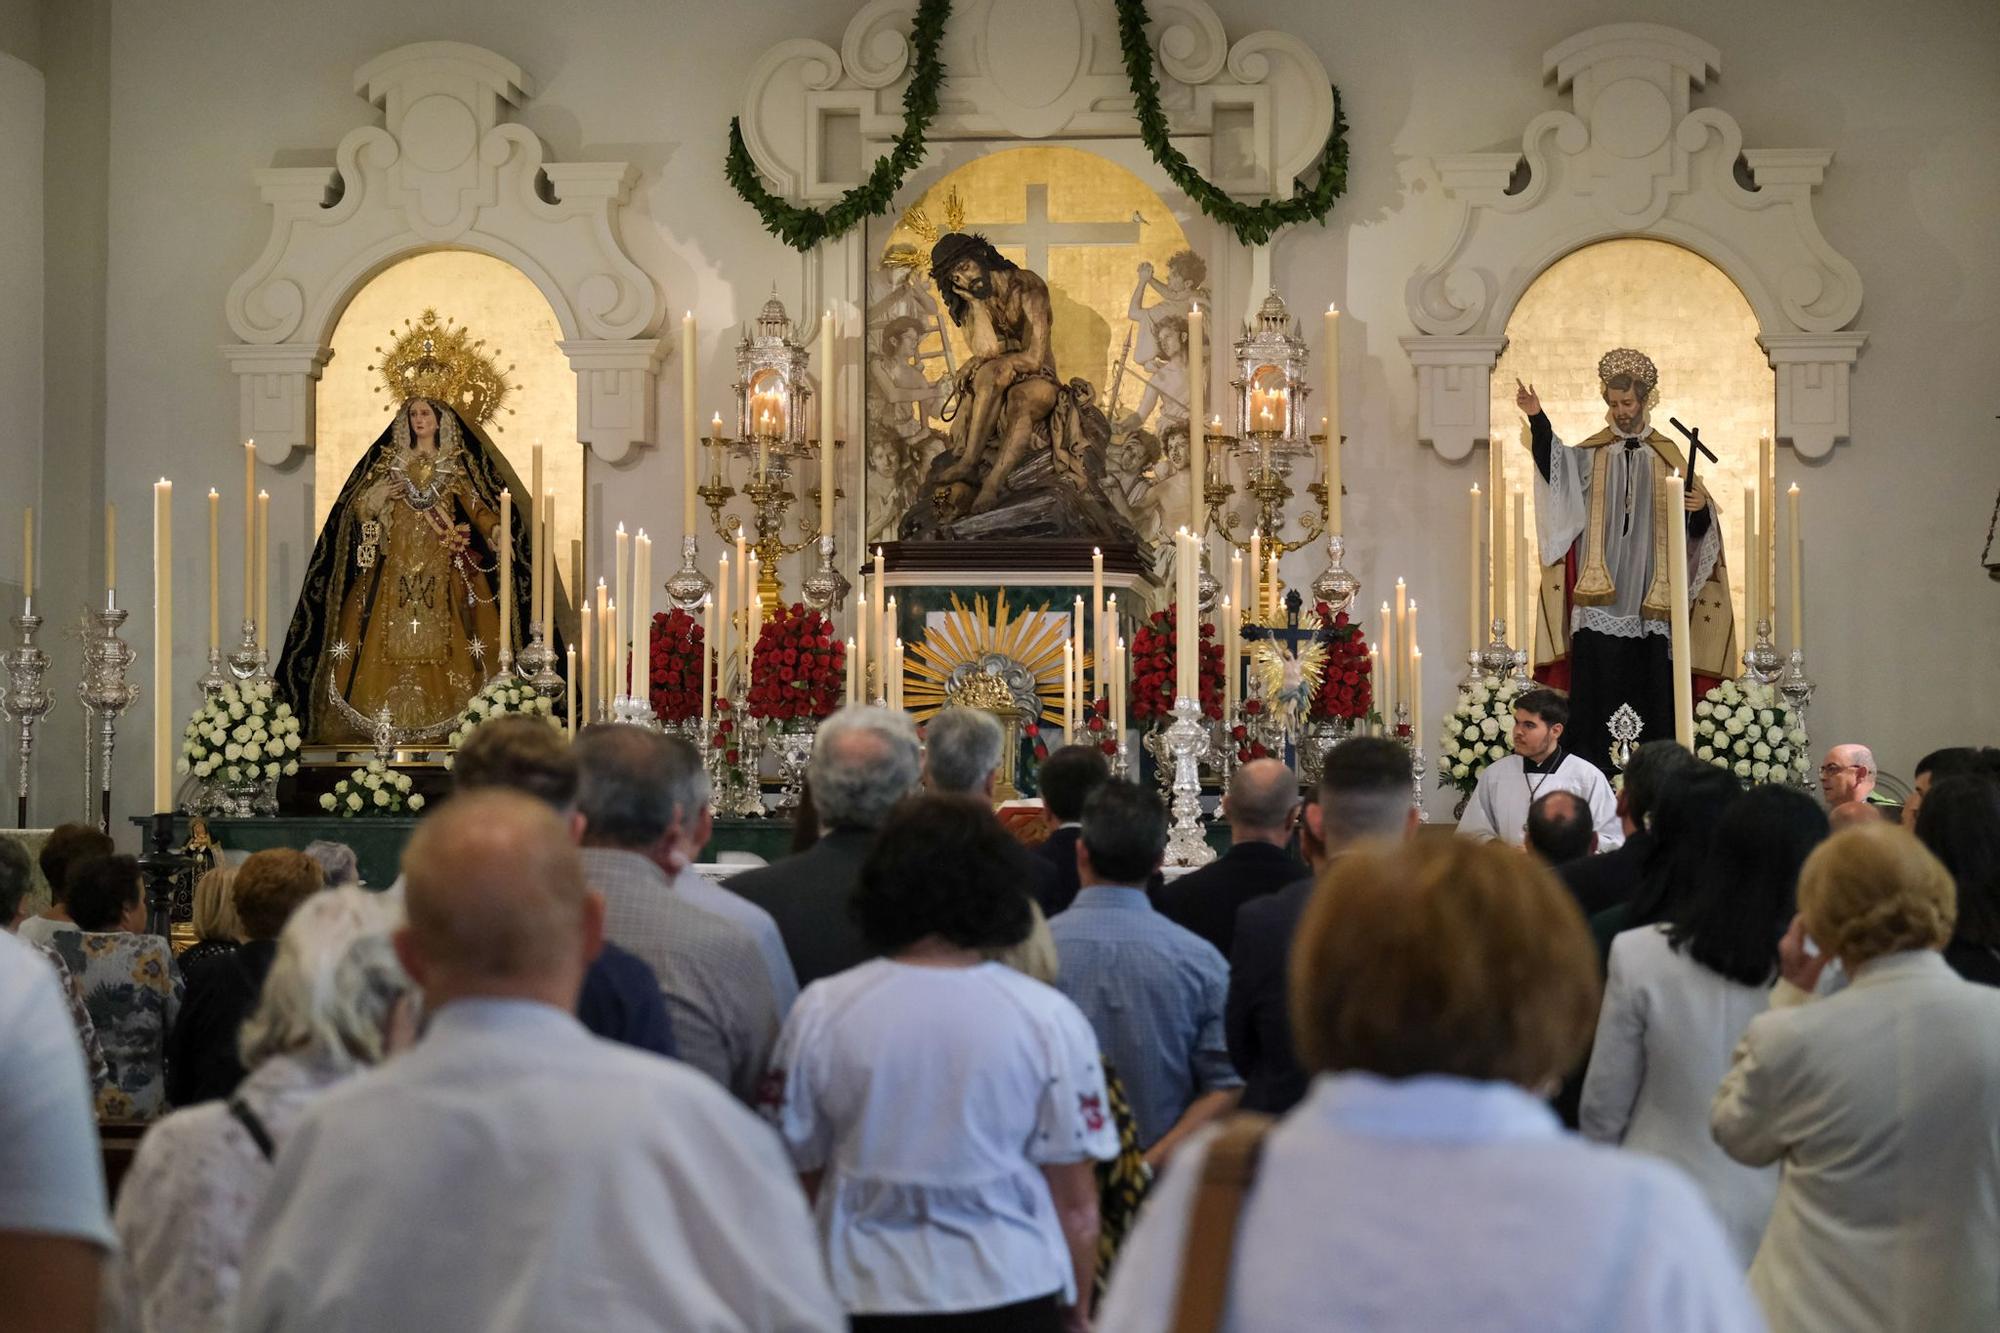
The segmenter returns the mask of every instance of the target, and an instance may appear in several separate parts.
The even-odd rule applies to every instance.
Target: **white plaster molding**
[[[1135,139],[1138,129],[1118,42],[1115,10],[1101,0],[969,0],[956,6],[941,45],[948,76],[928,137],[933,141],[1067,138]],[[1329,74],[1316,54],[1289,33],[1253,32],[1231,44],[1208,0],[1155,0],[1152,29],[1165,113],[1175,137],[1198,162],[1217,129],[1218,112],[1247,114],[1251,165],[1217,183],[1246,198],[1289,193],[1294,179],[1313,165],[1331,132],[1333,108]],[[751,69],[739,122],[753,161],[774,191],[798,201],[826,201],[860,182],[828,176],[822,157],[830,135],[858,135],[859,166],[866,171],[902,128],[901,96],[911,57],[907,36],[916,0],[874,0],[854,15],[837,50],[821,42],[794,38],[769,49]]]
[[[504,117],[537,90],[528,74],[492,51],[459,42],[427,42],[396,48],[363,65],[355,74],[354,91],[383,112],[383,123],[354,129],[337,145],[335,168],[275,168],[254,173],[261,197],[272,209],[272,229],[262,254],[231,286],[224,311],[241,342],[223,353],[243,382],[243,429],[270,462],[314,445],[312,397],[334,325],[357,287],[395,261],[430,249],[455,248],[485,252],[522,270],[550,303],[578,378],[578,439],[613,460],[654,438],[654,377],[663,352],[655,338],[663,303],[654,282],[623,249],[619,215],[638,173],[628,163],[549,163],[538,137]]]
[[[1776,430],[1806,455],[1822,455],[1848,432],[1848,373],[1867,335],[1846,329],[1859,312],[1863,292],[1858,271],[1825,241],[1812,212],[1812,197],[1833,157],[1825,150],[1743,149],[1741,126],[1724,110],[1691,107],[1692,94],[1720,71],[1720,52],[1695,37],[1658,24],[1615,24],[1582,31],[1544,54],[1544,75],[1570,97],[1571,109],[1545,112],[1527,125],[1519,152],[1441,155],[1432,164],[1455,211],[1441,256],[1408,279],[1405,301],[1419,336],[1402,339],[1418,372],[1420,435],[1447,458],[1461,459],[1490,434],[1489,381],[1511,312],[1530,284],[1551,264],[1580,247],[1615,237],[1649,237],[1680,245],[1718,265],[1743,292],[1759,321],[1760,339],[1777,374]],[[1754,184],[1746,189],[1737,175],[1740,160]],[[1525,162],[1526,178],[1512,194],[1517,171]],[[1476,359],[1490,345],[1482,371]]]

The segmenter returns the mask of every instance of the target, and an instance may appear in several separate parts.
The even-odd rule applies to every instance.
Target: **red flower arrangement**
[[[1371,660],[1361,625],[1351,622],[1345,611],[1331,616],[1329,608],[1323,601],[1315,608],[1327,630],[1327,652],[1319,689],[1312,706],[1312,717],[1357,720],[1368,717],[1373,712]]]
[[[656,715],[665,722],[679,723],[700,715],[702,678],[706,658],[704,626],[684,610],[677,609],[653,615],[649,652],[649,700]]]
[[[1247,725],[1238,723],[1231,726],[1230,733],[1239,763],[1246,763],[1253,760],[1272,756],[1272,752],[1262,741],[1251,739]],[[1254,717],[1262,712],[1262,700],[1250,698],[1242,701],[1241,708],[1245,714]]]
[[[1139,627],[1130,644],[1131,675],[1128,715],[1137,724],[1171,717],[1176,676],[1177,609],[1171,606],[1155,612]],[[1204,715],[1214,720],[1222,717],[1224,655],[1222,646],[1214,640],[1214,626],[1205,622],[1199,628],[1198,665],[1199,704]]]
[[[752,684],[747,696],[748,712],[754,718],[782,721],[826,718],[840,706],[845,688],[845,645],[837,639],[829,618],[796,602],[764,621],[752,655]]]
[[[711,749],[722,751],[725,764],[734,767],[740,762],[740,752],[734,741],[735,723],[732,713],[732,705],[727,697],[717,695],[711,702],[714,710],[713,731],[710,740]]]
[[[1085,717],[1085,728],[1094,744],[1107,756],[1114,756],[1117,751],[1117,739],[1111,730],[1110,703],[1109,698],[1099,698],[1088,705]],[[1033,757],[1038,763],[1047,759],[1049,752],[1038,721],[1030,721],[1023,728],[1024,735],[1030,740]],[[1087,743],[1080,738],[1072,738],[1072,744]]]

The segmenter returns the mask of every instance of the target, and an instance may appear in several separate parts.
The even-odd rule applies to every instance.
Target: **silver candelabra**
[[[17,788],[17,827],[27,828],[29,786],[36,725],[52,710],[54,699],[45,682],[50,660],[34,639],[43,622],[34,612],[32,598],[25,601],[22,613],[11,618],[21,641],[0,658],[0,665],[8,676],[8,687],[0,697],[0,714],[17,726],[18,783]]]
[[[88,613],[91,630],[85,640],[83,676],[78,685],[79,699],[88,714],[98,719],[97,761],[99,766],[97,789],[100,830],[108,834],[111,826],[112,767],[118,718],[139,700],[141,690],[125,678],[137,652],[119,636],[129,613],[108,600],[104,609]],[[86,783],[91,777],[86,763]]]
[[[1210,745],[1210,737],[1197,700],[1184,697],[1176,700],[1173,711],[1174,721],[1165,732],[1173,763],[1171,823],[1165,859],[1169,866],[1202,867],[1213,861],[1216,855],[1205,839],[1201,819],[1199,762]]]
[[[1344,566],[1345,544],[1344,537],[1338,532],[1329,534],[1328,541],[1330,564],[1312,582],[1310,589],[1314,602],[1326,604],[1330,616],[1350,610],[1360,588],[1360,581]]]
[[[698,569],[698,539],[691,533],[682,537],[682,566],[666,581],[665,588],[671,605],[699,619],[703,602],[712,591],[712,582]]]

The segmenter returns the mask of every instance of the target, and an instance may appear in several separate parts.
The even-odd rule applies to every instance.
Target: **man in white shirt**
[[[8,1035],[0,1045],[0,1322],[11,1328],[81,1333],[96,1327],[100,1266],[113,1241],[106,1201],[89,1084],[82,1053],[53,970],[30,946],[0,932],[0,1031]]]
[[[515,792],[463,793],[421,825],[404,854],[408,924],[396,937],[397,953],[434,1011],[428,1033],[413,1051],[324,1095],[291,1133],[254,1226],[234,1326],[238,1333],[422,1330],[426,1333],[630,1330],[834,1330],[845,1326],[825,1279],[805,1202],[778,1142],[724,1091],[691,1069],[591,1037],[568,1011],[603,934],[604,901],[585,887],[582,867],[561,820],[541,802]]]
[[[1623,842],[1623,831],[1617,815],[1615,796],[1601,771],[1592,763],[1563,751],[1561,741],[1569,717],[1567,697],[1547,687],[1526,690],[1514,703],[1513,753],[1485,768],[1457,829],[1462,836],[1500,840],[1517,847],[1524,845],[1528,810],[1539,797],[1553,791],[1571,791],[1589,804],[1600,851],[1611,851]]]

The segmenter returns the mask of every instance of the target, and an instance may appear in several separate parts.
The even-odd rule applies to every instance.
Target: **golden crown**
[[[420,396],[449,405],[464,419],[482,427],[499,414],[510,388],[506,375],[515,368],[511,363],[504,372],[484,348],[484,339],[472,339],[469,330],[442,318],[428,307],[416,321],[406,320],[402,331],[390,330],[392,344],[386,350],[378,345],[379,364],[367,368],[380,371],[382,382],[377,391],[388,391],[399,403]]]

